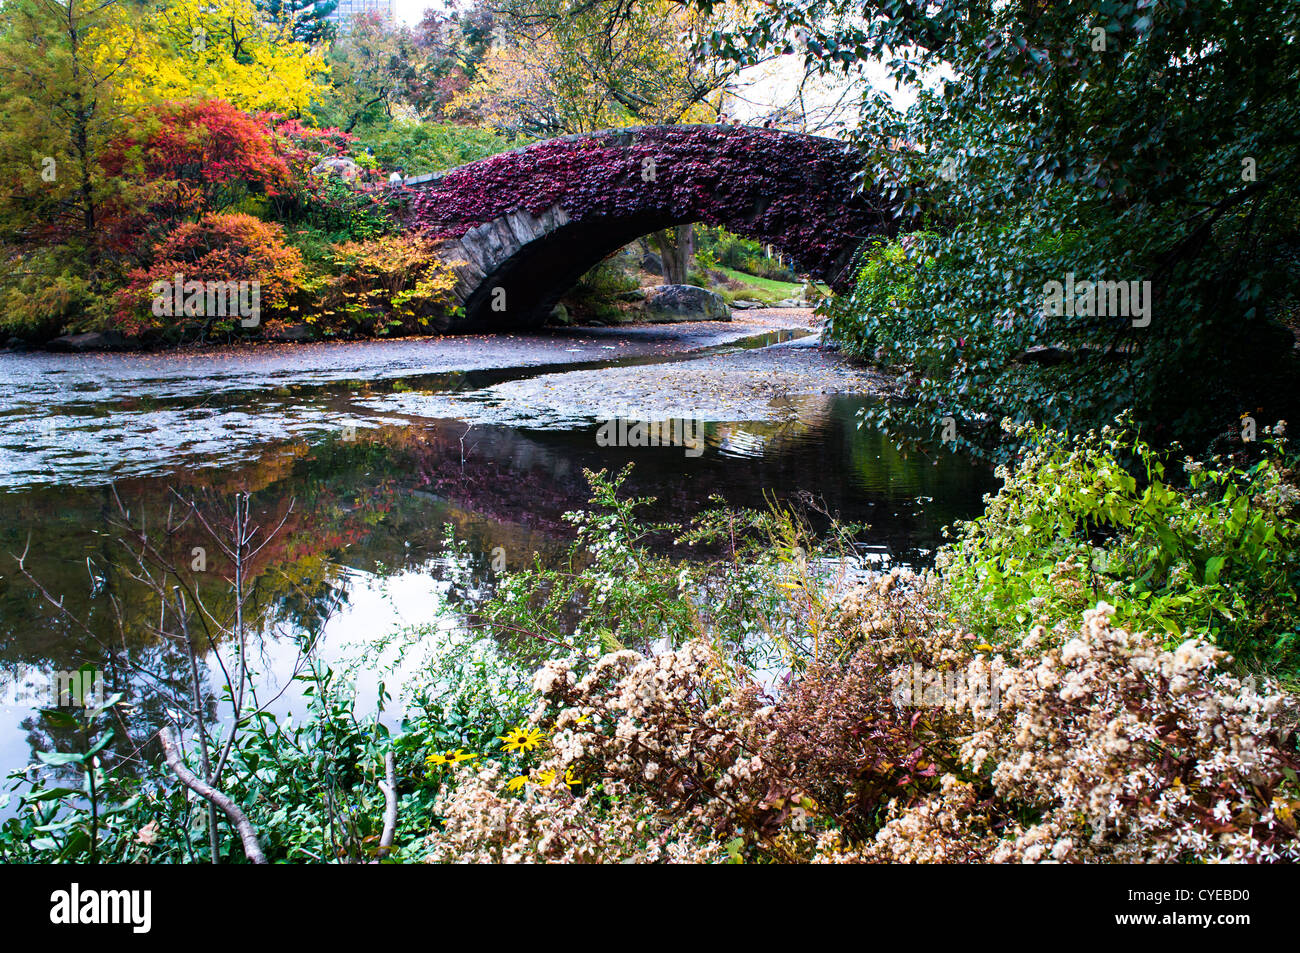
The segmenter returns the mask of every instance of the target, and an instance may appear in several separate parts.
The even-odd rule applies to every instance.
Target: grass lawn
[[[797,296],[802,285],[796,282],[787,282],[751,275],[726,267],[719,267],[715,269],[736,281],[743,283],[746,287],[739,289],[733,289],[718,287],[714,289],[730,302],[739,299],[753,300],[766,304],[771,304],[787,298]],[[815,286],[824,294],[827,290],[820,285]]]

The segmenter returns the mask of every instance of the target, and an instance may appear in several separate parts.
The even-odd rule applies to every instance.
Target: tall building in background
[[[393,0],[338,0],[337,6],[333,12],[327,15],[326,19],[341,28],[345,28],[356,17],[363,14],[376,14],[383,20],[391,23],[394,19],[394,7]]]

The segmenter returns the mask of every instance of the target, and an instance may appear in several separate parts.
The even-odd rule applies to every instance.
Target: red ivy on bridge
[[[815,274],[835,279],[862,238],[889,231],[890,214],[879,196],[859,191],[853,177],[859,167],[852,149],[833,140],[772,130],[722,126],[660,126],[560,138],[492,157],[450,171],[412,196],[410,222],[437,238],[457,238],[472,227],[522,208],[536,216],[558,204],[575,223],[600,218],[625,221],[646,220],[648,232],[666,222],[702,221],[778,247]]]

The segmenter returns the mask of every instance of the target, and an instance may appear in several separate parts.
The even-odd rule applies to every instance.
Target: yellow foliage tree
[[[499,128],[527,136],[544,137],[629,125],[716,121],[722,91],[735,69],[692,56],[689,38],[704,25],[704,14],[669,0],[649,0],[631,5],[600,0],[577,7],[562,0],[513,0],[502,14],[504,40],[492,47],[479,70],[478,79],[449,106],[447,110],[472,109]]]
[[[250,0],[161,0],[150,16],[154,26],[140,57],[124,84],[128,98],[138,103],[172,99],[221,98],[246,111],[275,111],[290,115],[310,117],[311,102],[320,95],[322,81],[328,71],[322,51],[292,39],[292,24],[274,22]]]
[[[105,173],[100,160],[127,112],[120,95],[122,78],[138,60],[143,31],[135,7],[125,0],[6,0],[0,7],[0,182],[0,261],[0,329],[58,331],[66,320],[80,320],[99,299],[105,270],[99,245],[104,209],[114,201],[121,183]]]

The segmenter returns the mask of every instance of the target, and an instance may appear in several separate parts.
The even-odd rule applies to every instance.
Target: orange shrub
[[[242,322],[246,328],[260,325],[261,309],[282,309],[301,281],[303,264],[299,250],[286,245],[281,227],[245,214],[206,214],[196,223],[184,223],[154,245],[152,265],[131,272],[127,286],[117,293],[116,326],[131,334],[188,330],[203,338],[213,332],[230,332]],[[231,298],[223,299],[221,286],[237,285],[242,309],[231,314]],[[250,317],[249,304],[259,313]]]
[[[437,244],[416,234],[399,234],[334,245],[331,251],[333,274],[325,280],[317,298],[318,315],[307,318],[309,322],[326,320],[346,330],[371,335],[382,335],[443,330],[456,307],[453,293],[457,279],[453,268],[437,256]]]

